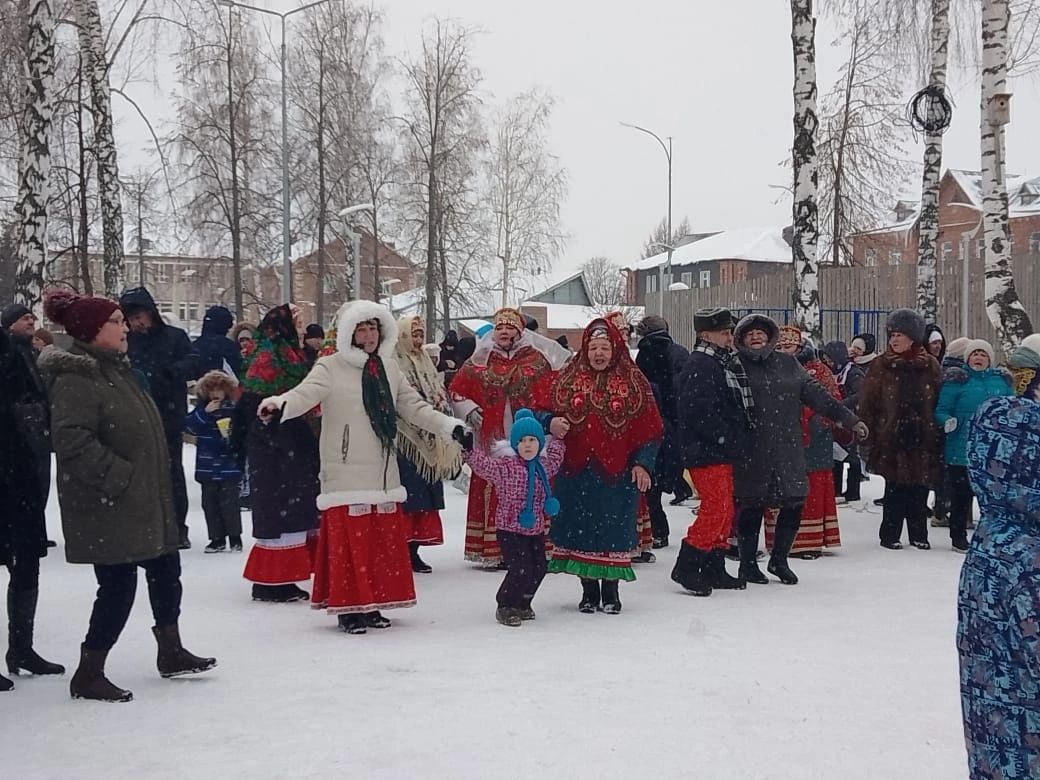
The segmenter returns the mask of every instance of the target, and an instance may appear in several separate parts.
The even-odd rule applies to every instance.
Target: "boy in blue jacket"
[[[229,543],[232,552],[242,552],[242,529],[239,490],[242,474],[241,468],[230,446],[231,420],[235,407],[234,394],[238,383],[233,377],[221,371],[209,371],[196,384],[196,407],[186,417],[185,426],[188,433],[196,437],[196,459],[195,478],[201,485],[202,503],[210,541],[203,552],[208,553],[225,552]]]

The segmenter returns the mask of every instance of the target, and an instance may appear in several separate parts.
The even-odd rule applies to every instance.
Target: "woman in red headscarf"
[[[553,490],[562,507],[549,530],[554,553],[548,570],[574,574],[582,579],[583,595],[578,610],[589,613],[601,610],[613,615],[621,611],[617,582],[635,580],[631,559],[638,542],[635,520],[641,494],[650,487],[653,467],[664,428],[649,383],[632,360],[620,332],[605,319],[596,319],[585,330],[580,351],[560,373],[551,396],[554,413],[566,418],[570,424],[567,452]]]

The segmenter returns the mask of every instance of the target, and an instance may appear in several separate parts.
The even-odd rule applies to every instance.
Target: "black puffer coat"
[[[3,379],[0,383],[0,565],[10,564],[15,557],[42,557],[46,555],[45,502],[41,491],[36,458],[32,445],[25,435],[23,423],[16,418],[15,402],[19,396],[19,388],[28,378],[14,379],[24,371],[24,358],[15,348],[6,330],[0,328],[0,372]]]
[[[187,407],[187,383],[200,376],[198,355],[184,330],[168,325],[164,322],[150,293],[146,288],[141,287],[125,291],[118,302],[127,318],[136,310],[145,309],[151,312],[154,324],[146,333],[128,333],[128,354],[132,367],[141,374],[162,419],[167,436],[179,435],[183,430]]]
[[[794,357],[775,351],[780,331],[774,320],[762,315],[750,315],[740,320],[734,332],[737,350],[748,376],[754,398],[756,423],[751,436],[748,456],[734,468],[735,497],[744,506],[782,507],[803,504],[809,490],[802,426],[802,407],[806,406],[847,428],[852,428],[859,419],[811,377]],[[767,347],[753,350],[743,345],[744,338],[751,329],[761,329],[770,335]]]
[[[668,492],[673,492],[674,481],[679,478],[683,467],[677,435],[678,423],[677,388],[678,378],[690,354],[685,348],[675,343],[667,332],[662,330],[648,334],[639,341],[636,363],[653,387],[665,428],[665,432],[655,465],[655,476],[661,488]]]
[[[232,313],[225,306],[213,306],[206,313],[203,322],[201,335],[195,340],[195,348],[199,356],[199,375],[214,370],[226,370],[225,366],[230,369],[236,377],[241,377],[242,360],[240,351],[236,343],[227,336],[233,324]]]

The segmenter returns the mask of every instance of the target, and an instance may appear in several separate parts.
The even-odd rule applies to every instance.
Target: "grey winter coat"
[[[804,502],[809,490],[802,425],[802,407],[806,406],[846,428],[852,428],[859,419],[810,376],[794,357],[776,351],[780,330],[774,321],[762,315],[749,315],[740,321],[734,331],[737,348],[749,379],[755,406],[755,424],[747,457],[734,466],[734,493],[739,503],[747,507],[772,507],[795,506]],[[755,350],[742,346],[744,337],[750,329],[762,329],[770,335],[767,347]]]
[[[58,491],[68,562],[111,565],[146,561],[177,550],[178,532],[173,506],[169,459],[162,421],[153,400],[144,390],[125,356],[77,342],[66,352],[50,349],[40,356],[39,367],[48,384],[51,409],[51,434],[58,467]]]

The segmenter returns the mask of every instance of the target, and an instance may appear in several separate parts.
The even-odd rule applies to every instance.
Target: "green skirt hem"
[[[582,578],[602,580],[615,580],[629,582],[637,580],[632,566],[613,566],[585,563],[568,559],[554,559],[548,562],[548,573],[560,573],[571,574]]]

